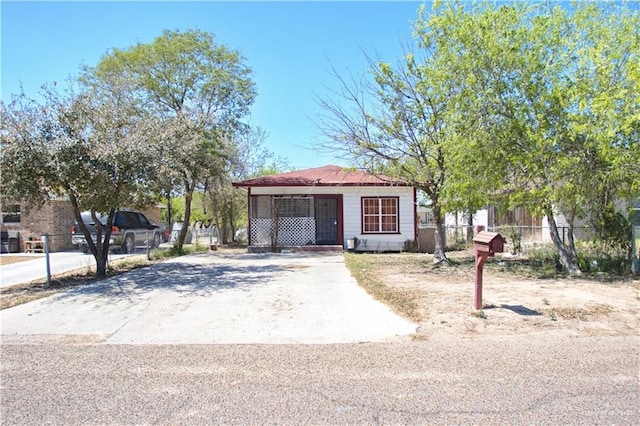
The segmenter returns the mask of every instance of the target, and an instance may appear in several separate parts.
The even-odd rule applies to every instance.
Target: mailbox
[[[504,245],[507,240],[498,233],[493,232],[481,231],[473,239],[473,246],[476,259],[475,264],[476,279],[475,282],[475,296],[474,307],[477,311],[482,309],[482,296],[483,274],[483,266],[489,256],[492,256],[496,253],[500,253],[504,251]]]
[[[483,231],[477,234],[473,239],[473,246],[475,254],[484,253],[492,256],[496,253],[500,253],[504,251],[504,244],[506,243],[506,239],[499,234],[500,233]]]

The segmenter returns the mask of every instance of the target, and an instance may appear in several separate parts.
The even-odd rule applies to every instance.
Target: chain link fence
[[[522,249],[528,243],[551,243],[550,231],[550,227],[534,226],[490,226],[486,230],[492,232],[497,232],[507,239],[507,245],[515,245]],[[445,237],[445,246],[449,249],[462,248],[468,243],[470,244],[473,237],[476,233],[476,226],[459,225],[461,226],[444,225],[443,230]],[[418,229],[418,236],[420,251],[427,252],[431,252],[434,245],[432,241],[435,233],[435,226],[429,225],[421,225]],[[573,227],[573,234],[576,241],[584,241],[589,240],[593,237],[593,233],[591,229],[587,227]],[[563,242],[567,242],[569,235],[569,227],[557,227],[560,238]]]

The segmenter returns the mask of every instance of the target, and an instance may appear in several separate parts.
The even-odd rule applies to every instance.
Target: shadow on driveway
[[[61,300],[82,295],[98,298],[135,298],[151,291],[162,290],[174,292],[178,294],[205,296],[218,292],[230,289],[249,291],[252,286],[269,282],[274,273],[285,270],[279,265],[256,265],[238,266],[219,263],[207,264],[201,264],[186,262],[170,261],[126,273],[116,277],[110,278],[95,284],[79,288],[60,294],[57,298]]]
[[[415,332],[416,325],[394,314],[389,307],[375,300],[358,285],[346,267],[342,255],[254,255],[232,256],[191,255],[154,265],[0,312],[3,339],[9,336],[14,339],[38,339],[42,336],[70,336],[93,336],[91,341],[113,344],[309,343],[340,343],[389,340],[408,336]]]

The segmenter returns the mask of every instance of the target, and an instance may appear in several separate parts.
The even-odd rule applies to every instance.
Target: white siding
[[[383,187],[369,186],[337,186],[333,187],[320,186],[316,187],[251,187],[251,195],[320,195],[343,194],[343,242],[356,237],[360,242],[357,250],[376,251],[398,251],[403,250],[406,240],[415,241],[415,223],[414,190],[410,187],[403,187],[387,186]],[[363,234],[361,220],[361,197],[399,197],[399,234]]]
[[[415,212],[413,194],[413,188],[401,187],[356,187],[353,191],[345,192],[343,200],[344,216],[344,235],[345,241],[355,237],[360,241],[356,250],[377,251],[399,251],[403,249],[406,241],[415,239]],[[399,197],[399,234],[363,234],[361,220],[361,197],[386,197]]]

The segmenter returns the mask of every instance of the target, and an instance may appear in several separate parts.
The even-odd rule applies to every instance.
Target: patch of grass
[[[377,272],[380,267],[379,258],[384,258],[384,256],[375,256],[366,254],[350,253],[345,253],[345,262],[351,273],[356,279],[359,285],[362,287],[376,299],[385,303],[389,306],[397,313],[413,321],[420,321],[423,319],[419,311],[419,306],[418,299],[414,293],[405,289],[387,286],[380,278]],[[392,260],[388,256],[387,260]]]
[[[176,257],[200,252],[205,252],[209,250],[209,246],[204,244],[199,244],[197,245],[185,245],[180,249],[175,246],[168,248],[159,248],[152,250],[149,257],[153,260]]]
[[[489,258],[485,265],[485,270],[513,275],[517,275],[523,277],[539,279],[553,279],[568,276],[564,271],[559,271],[555,262],[547,261],[543,261],[536,259],[520,259],[516,258],[512,259],[502,258]]]
[[[597,305],[587,308],[576,308],[570,307],[558,308],[554,308],[543,310],[542,312],[550,317],[554,322],[558,318],[569,320],[587,321],[591,318],[610,314],[614,309],[609,305]]]
[[[487,316],[484,310],[476,310],[471,312],[470,311],[470,315],[481,319],[487,319]]]

